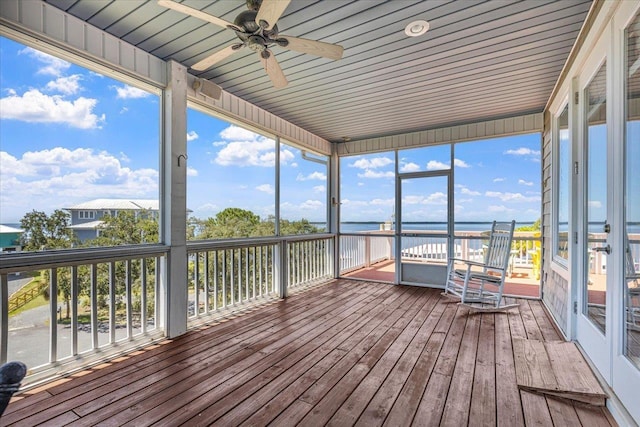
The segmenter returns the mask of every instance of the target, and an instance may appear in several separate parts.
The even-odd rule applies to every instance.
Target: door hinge
[[[576,232],[574,232],[574,243],[577,244],[578,244],[578,233]]]
[[[577,90],[574,94],[574,103],[577,105],[579,102],[579,93]]]
[[[574,174],[577,175],[578,175],[579,168],[577,160],[574,164]]]
[[[574,314],[577,314],[577,308],[578,304],[577,301],[574,301],[573,306],[573,310]]]

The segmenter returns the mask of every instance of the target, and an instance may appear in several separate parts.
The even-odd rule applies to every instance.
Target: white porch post
[[[329,171],[328,194],[329,198],[328,221],[327,225],[329,233],[335,233],[337,237],[334,238],[331,245],[331,251],[333,263],[333,277],[336,278],[340,275],[340,243],[338,234],[340,221],[339,214],[340,216],[339,203],[340,199],[339,184],[340,171],[339,168],[339,158],[337,152],[337,148],[334,143],[332,147],[332,153],[329,160]]]
[[[160,320],[167,337],[172,338],[182,334],[187,330],[187,281],[188,264],[186,246],[186,172],[187,164],[186,145],[187,68],[174,61],[168,61],[167,66],[167,84],[162,97],[162,136],[161,153],[162,157],[160,202],[161,208],[161,240],[170,247],[166,262],[160,291],[163,316]]]

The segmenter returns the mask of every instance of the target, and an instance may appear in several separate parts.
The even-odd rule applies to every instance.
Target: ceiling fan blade
[[[297,52],[311,54],[335,60],[342,59],[344,48],[339,45],[322,42],[289,36],[282,35],[279,39],[285,39],[288,43],[283,47]]]
[[[218,62],[226,58],[238,50],[237,45],[232,45],[218,51],[198,62],[191,66],[192,69],[199,71],[203,71],[209,68]]]
[[[203,20],[219,26],[224,28],[233,27],[233,24],[222,19],[201,11],[171,0],[158,0],[159,5]]]
[[[272,52],[268,58],[264,59],[259,51],[258,54],[262,63],[275,88],[282,88],[287,86],[288,82],[282,70],[273,53]]]
[[[289,4],[291,0],[263,0],[261,4],[256,17],[255,21],[259,26],[261,21],[267,22],[265,28],[270,30],[276,23],[286,8]]]

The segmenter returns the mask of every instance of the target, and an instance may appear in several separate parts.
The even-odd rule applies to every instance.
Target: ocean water
[[[374,222],[345,222],[340,225],[340,231],[344,233],[349,233],[365,231],[375,231],[380,230],[380,223]],[[447,228],[447,223],[439,222],[408,222],[402,224],[402,230],[407,230],[424,231],[422,230],[445,231]],[[491,222],[461,222],[454,225],[454,229],[457,231],[490,231],[492,224]],[[524,226],[532,226],[534,222],[524,222],[520,223],[516,223],[516,228]]]

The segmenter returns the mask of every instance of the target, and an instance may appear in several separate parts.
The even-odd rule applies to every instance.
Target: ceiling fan
[[[203,71],[229,56],[243,47],[247,47],[257,53],[275,88],[285,87],[288,82],[280,66],[270,48],[275,45],[298,52],[311,54],[335,60],[342,58],[344,48],[338,45],[279,34],[276,22],[284,12],[291,0],[246,0],[246,4],[249,10],[240,13],[235,19],[233,24],[222,19],[172,0],[158,0],[159,5],[203,20],[234,31],[241,42],[234,44],[216,52],[191,66],[194,70]]]

